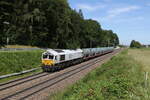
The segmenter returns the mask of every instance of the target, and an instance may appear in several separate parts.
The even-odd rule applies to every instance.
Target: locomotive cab
[[[51,66],[55,64],[57,56],[54,55],[49,53],[43,53],[42,56],[42,64],[47,66]]]

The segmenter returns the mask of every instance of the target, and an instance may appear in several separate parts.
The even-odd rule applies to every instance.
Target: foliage
[[[0,3],[0,43],[4,45],[7,37],[9,37],[10,41],[9,44],[13,44],[28,45],[43,47],[58,48],[85,48],[89,47],[106,46],[114,46],[119,44],[119,40],[117,35],[111,31],[109,30],[105,30],[101,29],[101,25],[98,22],[91,19],[85,20],[83,15],[82,10],[77,11],[70,8],[68,3],[67,0],[1,0]],[[8,21],[9,25],[3,23]]]
[[[4,35],[0,34],[0,48],[5,45],[4,44],[3,36]]]
[[[99,100],[143,100],[149,100],[146,94],[141,90],[144,90],[143,85],[144,80],[143,77],[144,76],[141,70],[141,64],[137,62],[128,55],[128,51],[126,50],[120,54],[115,57],[114,57],[108,62],[104,64],[100,67],[90,73],[83,79],[78,82],[74,85],[65,90],[65,91],[52,96],[55,100]]]
[[[133,40],[132,39],[130,46],[132,48],[141,48],[142,46],[140,43],[140,42]]]
[[[3,22],[2,24],[2,19],[0,15],[0,49],[3,45],[4,47],[4,38],[3,40],[4,35],[3,30],[2,32],[3,29],[3,25],[2,27]],[[0,10],[0,14],[1,16],[1,12]]]
[[[0,59],[1,57],[0,62],[1,62],[0,65],[0,75],[3,75],[11,73],[19,72],[24,70],[31,69],[37,67],[39,67],[41,60],[40,62],[41,54],[44,51],[38,50],[34,50],[32,51],[16,51],[12,52],[14,51],[10,52],[0,52]]]

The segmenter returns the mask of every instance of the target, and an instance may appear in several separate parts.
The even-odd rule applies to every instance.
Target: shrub
[[[141,48],[142,46],[140,43],[140,42],[133,40],[132,41],[130,45],[131,48]]]

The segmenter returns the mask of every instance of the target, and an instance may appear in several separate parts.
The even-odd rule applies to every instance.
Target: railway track
[[[40,73],[36,75],[33,75],[33,76],[18,80],[7,83],[3,84],[0,85],[0,98],[1,100],[14,99],[21,100],[19,99],[23,100],[30,97],[39,92],[42,91],[48,87],[50,87],[70,77],[85,70],[86,69],[90,68],[91,66],[96,64],[97,63],[101,61],[105,58],[106,58],[111,54],[108,54],[104,55],[104,56],[93,59],[84,64],[80,66],[69,68],[71,69],[65,72],[61,73],[60,73],[61,71],[57,73],[52,74],[44,73]],[[17,88],[19,88],[14,91],[12,90],[16,88]]]
[[[22,84],[26,82],[28,82],[41,77],[48,75],[48,73],[45,73],[41,72],[27,77],[26,77],[14,80],[6,83],[0,84],[0,91],[4,90],[8,88],[9,88]]]

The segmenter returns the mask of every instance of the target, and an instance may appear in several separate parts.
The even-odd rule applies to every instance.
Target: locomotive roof
[[[80,49],[75,50],[63,49],[50,49],[45,52],[55,55],[64,54],[68,54],[73,53],[82,52],[82,50]]]

